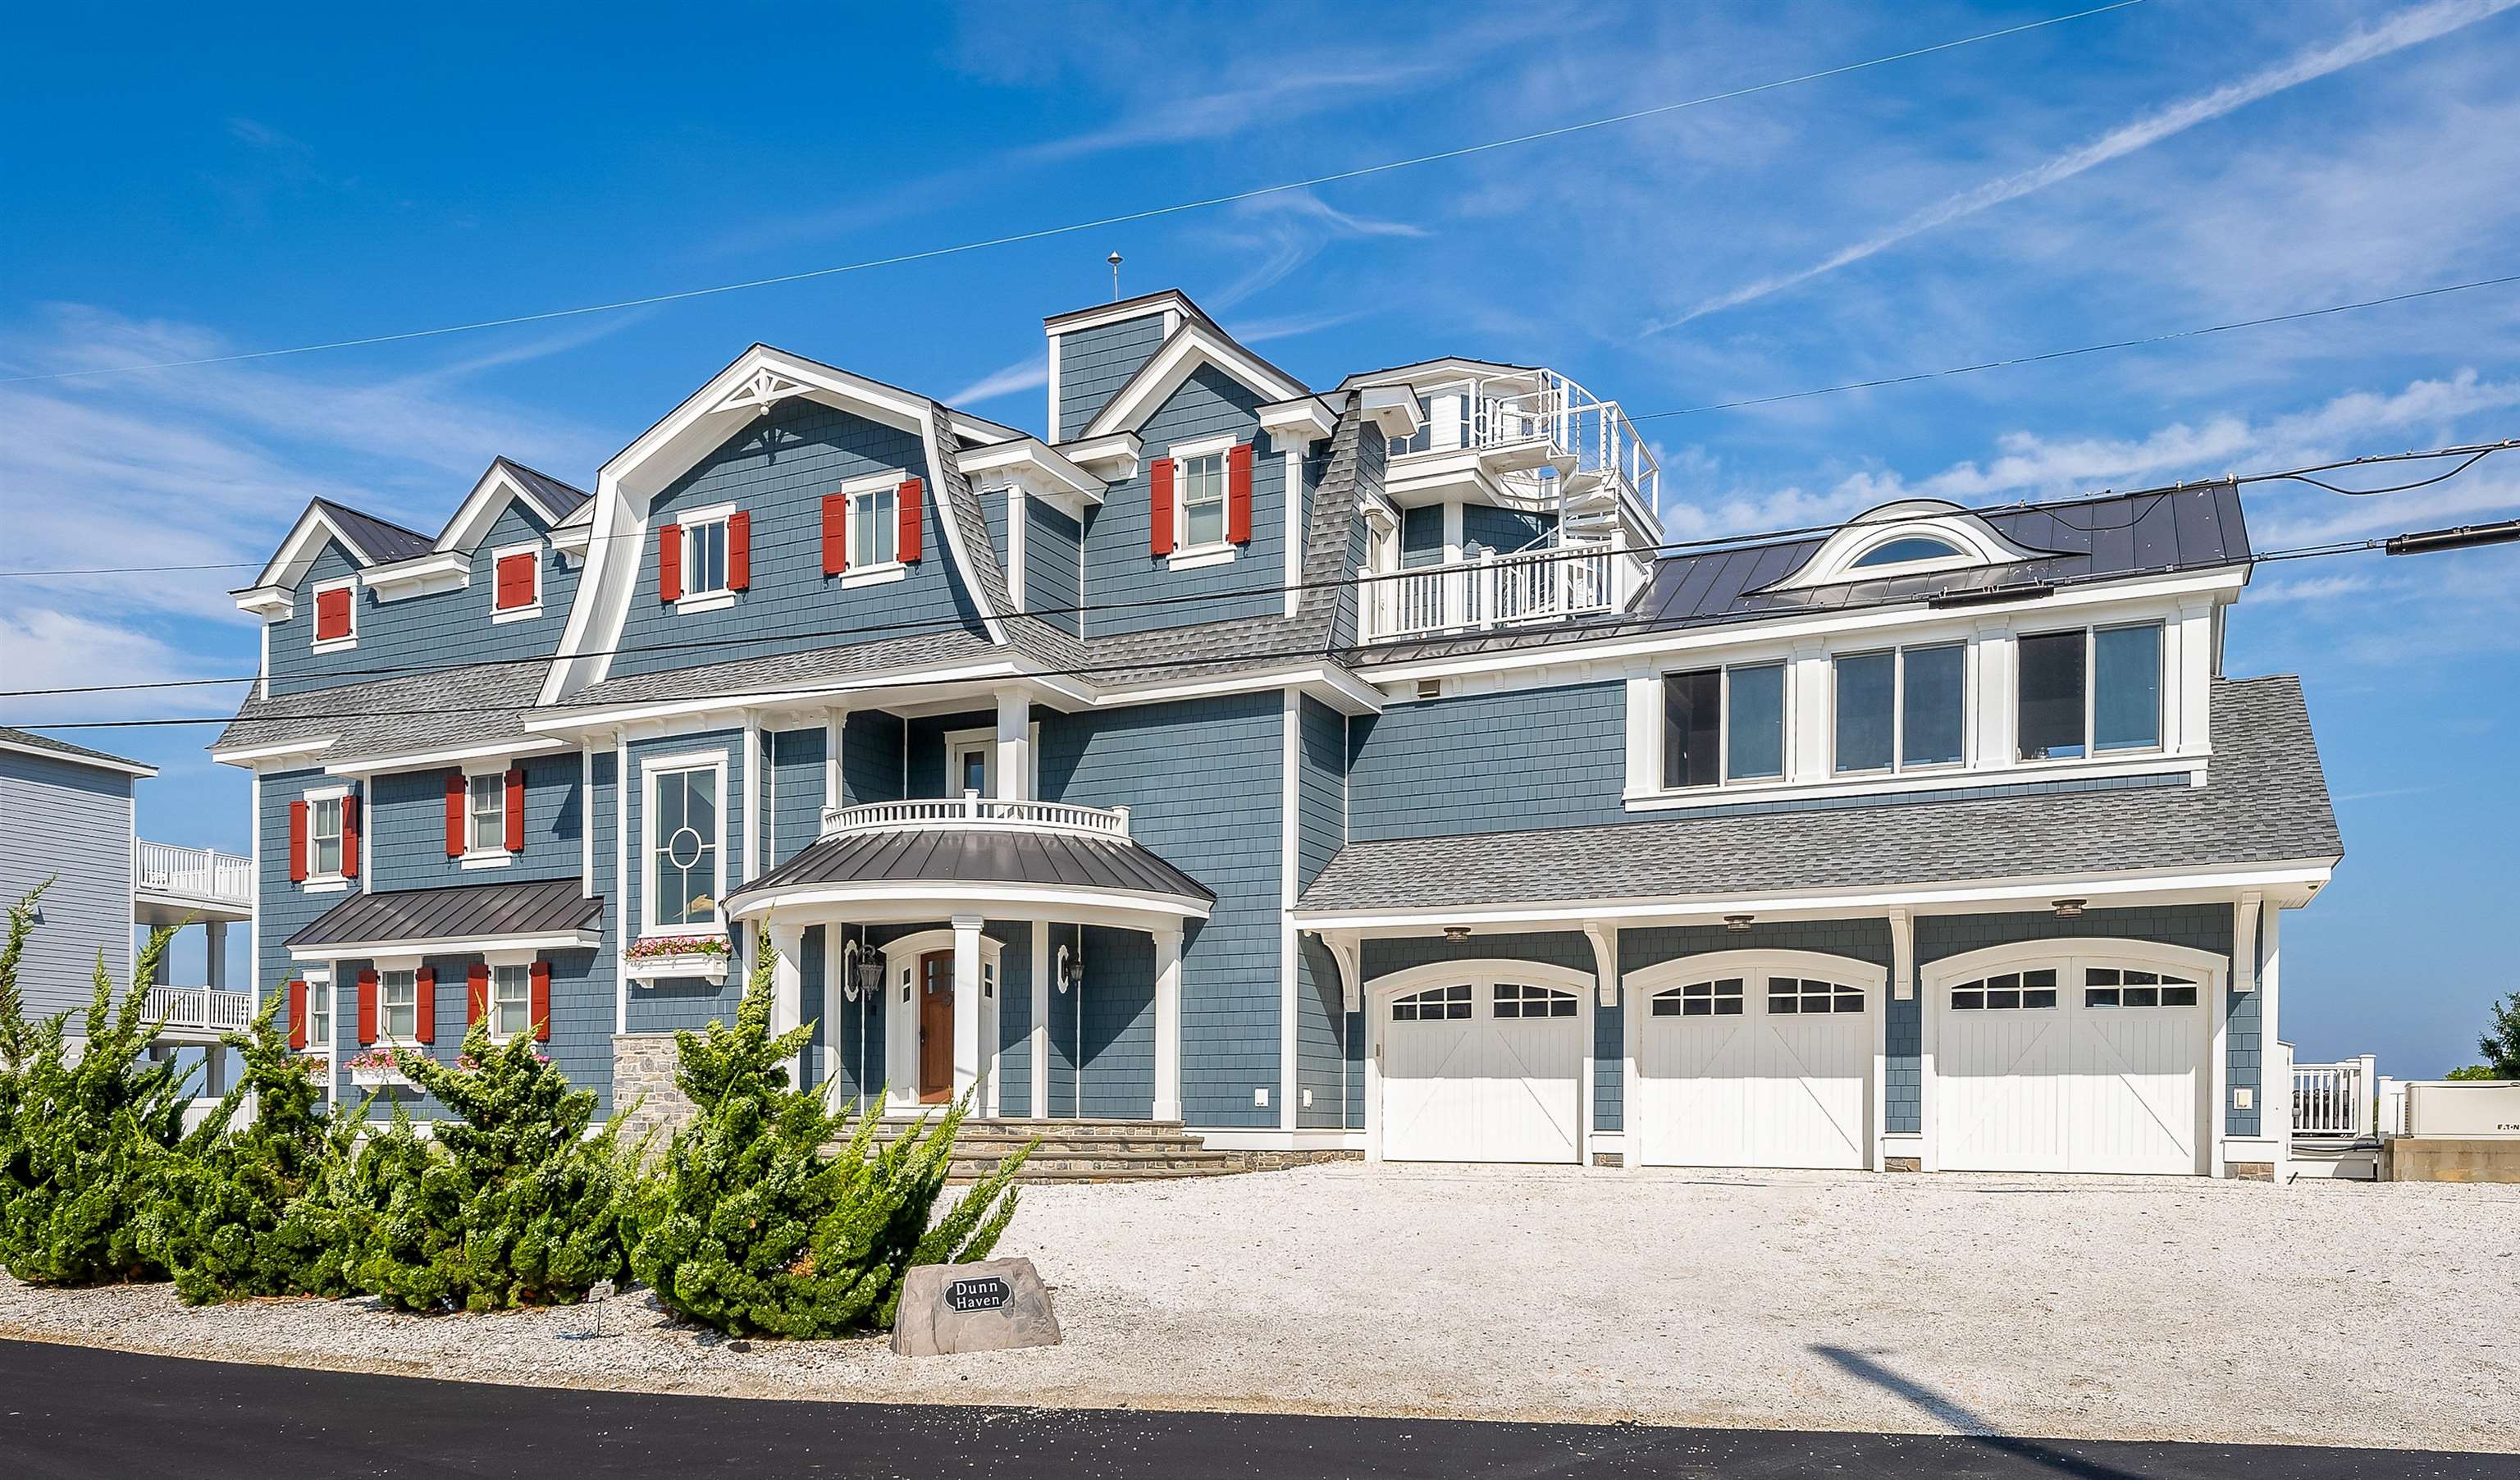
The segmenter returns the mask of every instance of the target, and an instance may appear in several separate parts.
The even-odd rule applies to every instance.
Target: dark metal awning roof
[[[287,940],[287,947],[301,960],[407,950],[411,952],[533,946],[551,950],[599,945],[604,899],[584,895],[576,877],[541,881],[465,885],[349,895]]]
[[[737,916],[754,915],[781,901],[809,897],[820,900],[928,895],[943,906],[959,901],[1020,903],[1029,895],[1049,904],[1066,896],[1140,904],[1176,917],[1206,917],[1215,900],[1213,892],[1135,842],[1055,830],[1003,828],[912,827],[843,832],[818,842],[730,897],[730,909]]]

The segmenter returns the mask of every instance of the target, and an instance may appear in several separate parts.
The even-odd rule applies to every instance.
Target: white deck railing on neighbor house
[[[1549,546],[1511,554],[1483,553],[1474,560],[1419,567],[1369,578],[1363,587],[1366,635],[1370,639],[1484,629],[1609,611],[1617,605],[1617,555],[1609,545]]]
[[[146,1010],[151,1021],[162,1021],[167,1028],[222,1033],[245,1030],[253,1017],[254,1000],[250,993],[190,986],[152,986],[147,994]]]
[[[248,859],[212,850],[146,841],[134,842],[134,886],[137,891],[180,898],[245,906],[251,903],[251,867]]]
[[[2325,1064],[2293,1063],[2291,1071],[2292,1132],[2297,1139],[2362,1139],[2375,1135],[2375,1097],[2378,1091],[2374,1056],[2364,1055],[2360,1058]]]
[[[825,837],[846,832],[952,828],[1064,831],[1126,840],[1129,836],[1129,808],[1102,808],[1045,801],[997,799],[967,792],[961,797],[909,799],[823,809],[821,833]]]

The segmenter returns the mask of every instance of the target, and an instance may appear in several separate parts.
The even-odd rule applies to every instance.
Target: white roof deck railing
[[[243,1031],[251,1023],[256,1003],[251,993],[208,988],[204,986],[152,986],[147,993],[145,1009],[150,1021],[163,1023],[165,1028],[219,1033]]]
[[[137,892],[242,906],[251,904],[252,870],[249,859],[205,848],[188,847],[142,840],[134,844],[134,887]]]
[[[1530,390],[1532,372],[1505,379],[1479,378],[1421,388],[1428,414],[1417,433],[1389,440],[1387,452],[1390,457],[1465,450],[1494,451],[1536,444],[1567,473],[1597,473],[1598,481],[1619,483],[1648,511],[1659,510],[1659,465],[1645,441],[1616,401],[1602,400],[1561,373],[1539,371],[1540,388]]]
[[[1364,624],[1368,640],[1487,630],[1610,611],[1620,604],[1618,554],[1606,543],[1552,545],[1509,554],[1484,553],[1474,560],[1418,567],[1367,578],[1362,587]]]
[[[991,798],[968,791],[960,797],[917,798],[823,809],[820,834],[825,838],[851,832],[953,829],[1065,832],[1122,840],[1130,838],[1128,807],[1102,808],[1046,801]]]

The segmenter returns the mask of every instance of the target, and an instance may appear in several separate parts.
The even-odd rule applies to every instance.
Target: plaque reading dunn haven
[[[912,1357],[1058,1344],[1062,1335],[1045,1288],[1029,1259],[1012,1258],[967,1264],[919,1266],[906,1273],[891,1342],[894,1353]]]

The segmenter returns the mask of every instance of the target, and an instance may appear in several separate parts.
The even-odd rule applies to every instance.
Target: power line
[[[1633,422],[1693,415],[1767,405],[1856,390],[1899,385],[2143,346],[2361,310],[2475,290],[2520,283],[2520,273],[2450,285],[2359,301],[2113,341],[1993,360],[1932,371],[1834,384],[1816,388],[1642,414],[1629,418]]]
[[[2129,8],[2144,0],[2111,0],[2107,4],[1863,61],[1598,118],[1291,181],[1056,226],[726,284],[436,327],[215,356],[0,378],[0,384],[54,381],[234,363],[422,339],[669,303],[876,269],[1027,243],[1315,188],[1558,138],[1872,68]]]
[[[1967,511],[1978,516],[2045,510],[2076,533],[2105,533],[2134,526],[2158,509],[2161,496],[2224,481],[2238,484],[2282,480],[2318,481],[2307,475],[2340,469],[2454,458],[2463,460],[2447,473],[2404,485],[2405,489],[2429,486],[2467,470],[2497,452],[2520,449],[2520,438],[2368,456],[2291,469],[2096,495],[2082,503],[2018,501]],[[1386,572],[1359,572],[1318,580],[1262,584],[1218,592],[1191,593],[1020,609],[1008,615],[1042,617],[1192,606],[1238,600],[1391,583],[1409,579],[1409,570]],[[329,671],[325,678],[367,680],[419,676],[510,663],[547,663],[561,658],[608,657],[703,650],[718,651],[746,645],[745,639],[701,638],[452,663],[392,664]],[[1659,557],[1755,545],[1832,532],[1847,525],[1841,520],[1757,531],[1747,531],[1631,547],[1626,554]],[[970,619],[956,615],[905,620],[894,619],[783,633],[759,641],[850,637],[873,633],[900,636],[968,629]],[[256,674],[0,691],[0,698],[248,684],[265,676]],[[2126,520],[2113,524],[2076,524],[2058,512],[2086,506],[2153,499]],[[1598,558],[1599,551],[1563,549],[1517,557],[1520,563],[1535,566]],[[1076,672],[1116,672],[1130,665],[1113,661],[1081,668]],[[2336,490],[2361,495],[2388,493],[2404,489]],[[738,651],[723,660],[740,662],[746,655]]]

